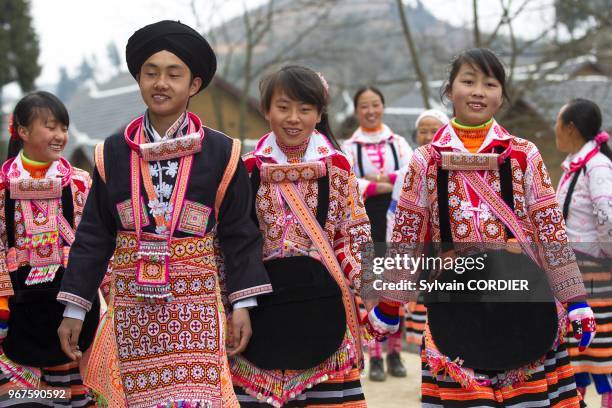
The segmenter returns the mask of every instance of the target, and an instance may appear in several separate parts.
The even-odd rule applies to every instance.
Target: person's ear
[[[17,129],[18,134],[21,139],[25,142],[29,141],[29,137],[30,135],[29,131],[26,127],[22,126],[18,126]]]
[[[199,77],[194,77],[191,82],[189,93],[190,97],[193,97],[200,90],[203,80]]]

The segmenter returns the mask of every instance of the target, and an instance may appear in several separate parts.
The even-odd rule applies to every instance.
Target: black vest
[[[194,155],[186,193],[185,199],[205,205],[211,209],[206,230],[207,234],[214,228],[216,216],[214,212],[216,193],[231,154],[232,140],[218,131],[204,127],[205,135],[200,152]],[[131,150],[125,141],[123,134],[116,134],[107,139],[104,145],[104,161],[107,189],[114,208],[113,213],[119,230],[123,229],[116,208],[116,204],[131,200],[131,179],[124,176],[130,174],[130,166]],[[155,233],[155,222],[147,208],[147,213],[149,217],[149,225],[143,228],[144,232]],[[186,237],[191,235],[175,230],[174,237]],[[144,186],[141,179],[141,192],[144,196],[145,208],[147,201]]]

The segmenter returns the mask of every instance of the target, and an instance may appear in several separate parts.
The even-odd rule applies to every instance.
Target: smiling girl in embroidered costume
[[[63,350],[72,358],[80,357],[74,343],[79,337],[81,314],[90,307],[106,271],[106,265],[113,254],[109,311],[96,342],[90,361],[92,388],[100,390],[109,405],[136,408],[165,407],[238,407],[231,383],[227,357],[246,348],[251,332],[248,307],[256,296],[272,291],[261,258],[261,236],[250,217],[251,200],[249,177],[240,158],[240,143],[215,130],[205,127],[198,116],[186,110],[189,100],[212,81],[216,68],[216,56],[207,41],[196,31],[180,22],[160,21],[137,30],[128,41],[126,51],[127,66],[138,83],[147,111],[128,125],[123,134],[112,136],[96,148],[96,164],[91,195],[87,202],[58,299],[66,304],[66,318],[59,329]],[[226,347],[226,316],[222,299],[228,299],[233,309],[232,338]],[[219,247],[225,261],[221,266]]]
[[[72,407],[93,406],[93,401],[81,378],[78,362],[73,362],[62,352],[56,329],[61,321],[64,307],[55,300],[59,290],[70,247],[74,240],[74,231],[80,220],[91,182],[89,175],[84,171],[71,166],[61,155],[68,140],[69,116],[62,102],[52,94],[40,91],[29,94],[16,104],[9,128],[10,138],[8,159],[0,170],[0,230],[3,250],[0,254],[0,338],[2,342],[0,357],[0,401],[6,406],[31,406],[39,404],[45,406],[50,402]],[[78,345],[81,350],[86,351],[91,344],[99,316],[99,303],[96,299],[86,317],[82,335]],[[48,389],[50,386],[61,391],[61,399],[48,397],[22,399],[11,398],[9,390]]]
[[[488,276],[520,276],[528,280],[534,291],[520,294],[497,291],[493,293],[463,291],[455,294],[424,293],[427,312],[422,359],[422,402],[434,406],[550,406],[579,407],[582,402],[576,388],[564,338],[568,318],[576,328],[580,327],[580,343],[586,349],[596,332],[592,311],[584,301],[586,293],[575,258],[567,242],[562,214],[541,156],[533,143],[511,135],[495,121],[494,117],[506,95],[504,67],[494,53],[486,49],[473,49],[461,53],[452,63],[449,80],[443,92],[453,105],[455,116],[450,124],[441,128],[431,143],[416,150],[409,166],[398,204],[392,242],[407,248],[418,248],[428,240],[441,257],[486,257],[485,268],[471,271],[441,271],[432,277],[439,281],[482,278]],[[382,301],[368,315],[368,328],[374,335],[381,336],[397,329],[397,308],[401,303],[414,298],[415,292],[386,290],[382,292]],[[394,269],[384,273],[389,282],[405,279],[417,279],[418,274],[410,275]],[[560,302],[569,303],[567,312]]]
[[[361,282],[361,246],[370,242],[370,227],[349,162],[339,150],[327,122],[328,86],[320,74],[302,66],[287,66],[263,80],[260,88],[262,110],[270,123],[272,132],[263,136],[245,160],[255,194],[252,215],[264,237],[263,259],[274,289],[273,295],[258,297],[258,307],[252,310],[253,337],[244,353],[231,360],[230,366],[237,394],[243,407],[260,407],[268,404],[278,407],[285,405],[305,407],[320,404],[330,407],[365,407],[359,376],[362,357],[358,318],[352,293],[347,280],[359,289]]]
[[[558,115],[555,130],[557,148],[568,155],[562,165],[564,172],[560,180],[557,192],[558,201],[562,206],[567,226],[568,239],[573,245],[589,294],[589,299],[598,327],[596,346],[583,350],[573,333],[569,333],[569,344],[568,348],[579,389],[584,396],[587,387],[593,380],[598,393],[602,396],[601,407],[612,407],[612,334],[610,312],[612,308],[612,273],[609,262],[612,255],[612,209],[610,192],[612,191],[612,153],[608,144],[609,136],[602,128],[602,116],[600,108],[593,102],[585,99],[574,99],[562,107]]]

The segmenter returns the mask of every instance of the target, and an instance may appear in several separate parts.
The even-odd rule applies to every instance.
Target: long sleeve
[[[345,275],[351,282],[356,290],[361,290],[361,253],[365,248],[366,245],[372,243],[369,220],[359,193],[357,181],[353,172],[351,171],[348,178],[348,185],[341,187],[347,189],[343,195],[346,199],[342,219],[338,224],[334,239],[334,250],[338,261]]]
[[[427,161],[424,157],[422,148],[416,151],[407,167],[396,209],[393,231],[391,238],[391,245],[386,256],[391,257],[417,254],[421,253],[422,246],[425,242],[429,228],[430,218],[426,180]],[[406,269],[385,269],[382,277],[385,284],[396,284],[405,281],[415,281],[418,277],[417,271],[413,271]],[[383,301],[394,303],[405,303],[416,298],[416,291],[385,290],[380,294]]]
[[[88,310],[90,309],[107,269],[108,262],[115,248],[115,242],[117,229],[115,219],[110,209],[108,191],[97,170],[95,168],[92,187],[88,196],[81,221],[77,229],[74,242],[71,248],[68,264],[64,274],[60,291],[57,298],[64,303],[72,303]]]
[[[252,197],[251,184],[244,164],[241,159],[220,208],[219,221],[217,229],[219,244],[224,257],[225,277],[225,283],[231,303],[257,295],[272,292],[272,288],[266,271],[262,262],[262,235],[250,217],[253,195]]]
[[[596,219],[595,221],[597,236],[597,243],[603,253],[606,257],[612,257],[612,164],[608,159],[604,162],[598,163],[591,167],[587,166],[588,170],[588,187],[593,207],[593,213]]]
[[[535,234],[539,256],[547,273],[553,292],[559,301],[564,302],[585,299],[586,292],[581,275],[575,260],[575,256],[568,241],[565,229],[565,223],[550,179],[545,165],[539,152],[534,145],[527,158],[527,166],[524,179],[525,187],[525,197],[527,212],[536,230]]]
[[[398,162],[399,169],[390,173],[389,175],[391,182],[391,184],[395,185],[399,182],[401,184],[403,180],[401,179],[404,174],[405,176],[405,168],[409,163],[413,154],[413,150],[408,143],[404,137],[398,136],[397,138]],[[396,189],[394,187],[394,195]]]
[[[357,159],[356,152],[356,145],[357,143],[350,140],[346,140],[342,146],[342,150],[348,158],[354,173],[356,174]],[[360,177],[355,177],[358,187],[358,191],[362,200],[365,200],[368,189],[370,186],[370,192],[372,189],[371,185],[374,185],[374,192],[375,190],[375,184],[368,180],[364,178]]]
[[[395,217],[397,206],[401,193],[406,173],[408,169],[408,162],[406,165],[400,168],[397,172],[397,176],[394,185],[392,193],[392,199],[389,208],[387,212],[387,220],[386,241],[391,243],[394,228],[395,224]]]

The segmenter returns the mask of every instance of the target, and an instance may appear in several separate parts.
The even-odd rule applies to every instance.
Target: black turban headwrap
[[[174,54],[184,62],[190,69],[194,77],[202,78],[202,84],[198,92],[208,85],[216,72],[217,63],[215,54],[211,47],[204,37],[189,26],[176,21],[164,20],[144,27],[135,32],[129,39],[126,48],[126,61],[131,75],[136,79],[141,67],[150,56],[160,51],[165,50]]]

